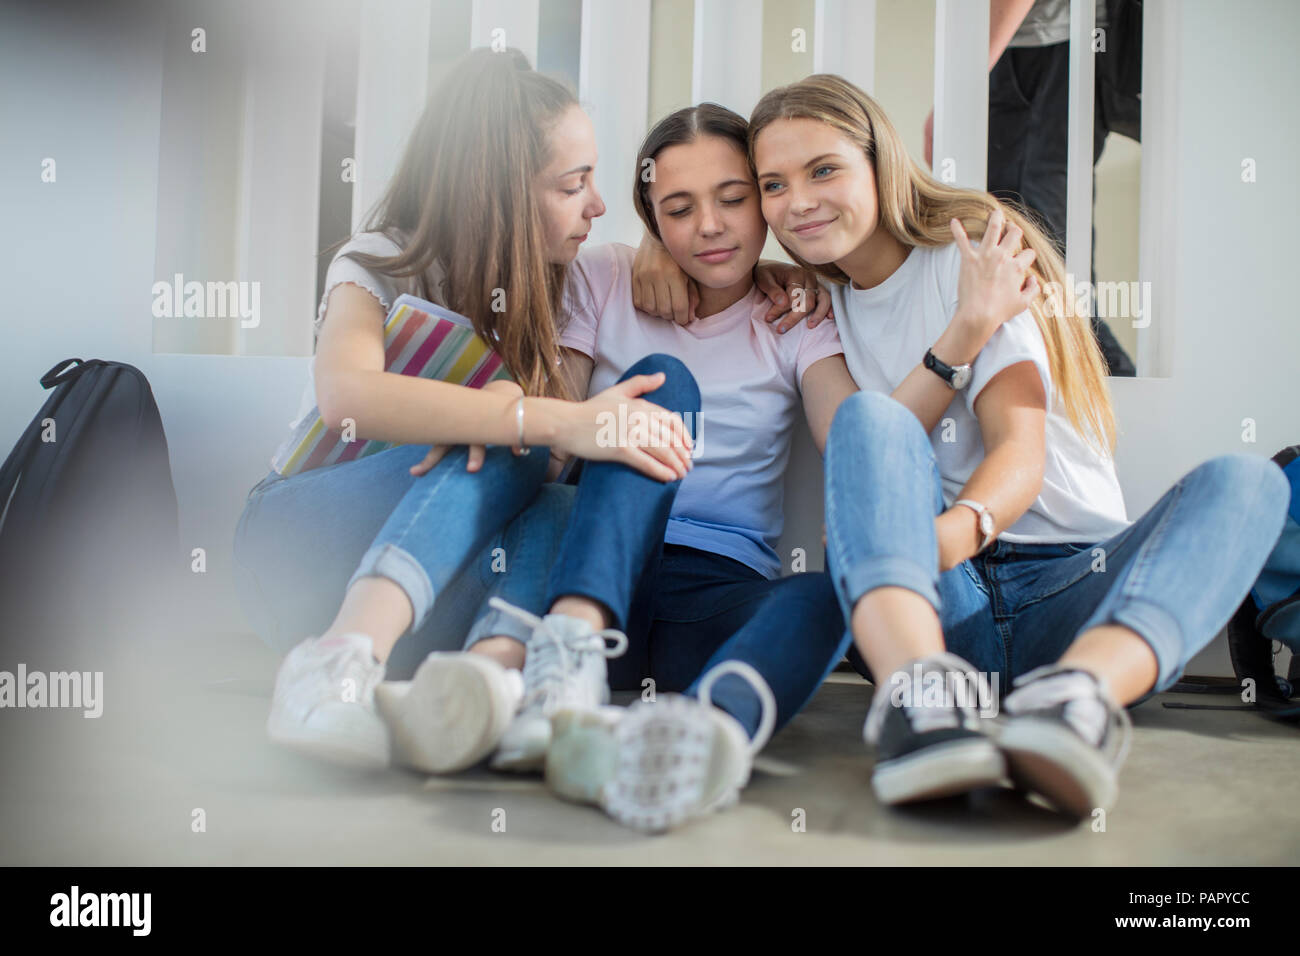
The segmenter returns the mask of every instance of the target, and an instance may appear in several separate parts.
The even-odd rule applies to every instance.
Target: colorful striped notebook
[[[479,388],[494,379],[511,378],[500,359],[474,332],[468,318],[411,295],[401,295],[393,305],[384,325],[385,371]],[[302,420],[273,456],[271,464],[275,471],[284,476],[340,462],[358,459],[396,446],[401,443],[359,439],[347,443],[339,432],[327,428],[317,409],[313,408]]]

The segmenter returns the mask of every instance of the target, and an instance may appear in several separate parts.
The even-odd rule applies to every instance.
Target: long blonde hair
[[[1068,296],[1063,258],[1056,247],[1026,211],[982,191],[954,187],[935,180],[912,160],[893,125],[871,97],[843,78],[830,74],[817,74],[765,94],[754,109],[749,126],[749,154],[752,162],[757,137],[766,126],[779,119],[807,118],[828,124],[862,149],[874,169],[880,224],[903,245],[937,247],[953,242],[949,221],[957,217],[973,241],[983,237],[989,215],[999,206],[1009,222],[1022,229],[1024,243],[1037,254],[1032,268],[1042,292],[1029,307],[1046,344],[1051,375],[1067,416],[1077,432],[1102,453],[1110,454],[1115,443],[1115,418],[1106,381],[1106,368],[1087,316],[1066,308],[1061,296]],[[782,244],[796,262],[835,283],[846,284],[849,278],[836,264],[813,265]]]
[[[523,53],[513,47],[500,53],[481,47],[460,58],[430,97],[385,194],[364,228],[396,238],[403,251],[396,256],[351,255],[362,265],[393,276],[411,278],[420,296],[433,299],[429,269],[436,264],[442,270],[441,303],[471,320],[478,335],[490,343],[526,394],[571,398],[565,376],[554,373],[560,355],[559,323],[566,268],[548,261],[540,199],[532,183],[550,160],[549,131],[577,98],[565,85],[532,69]],[[494,310],[504,292],[504,312]]]

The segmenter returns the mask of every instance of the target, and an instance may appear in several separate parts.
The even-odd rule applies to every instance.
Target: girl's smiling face
[[[846,259],[875,233],[878,223],[878,201],[874,171],[862,149],[825,122],[806,118],[776,119],[760,131],[753,148],[763,215],[782,243],[807,262],[820,265]]]
[[[550,132],[551,161],[538,175],[536,183],[546,236],[548,262],[565,265],[572,262],[590,230],[591,221],[607,211],[593,180],[597,153],[593,125],[583,110],[575,105],[566,111]]]
[[[664,246],[680,268],[703,287],[721,290],[752,281],[752,270],[761,255],[767,231],[746,156],[736,144],[720,136],[703,134],[691,142],[672,145],[660,151],[654,161],[654,179],[649,190],[650,205]]]

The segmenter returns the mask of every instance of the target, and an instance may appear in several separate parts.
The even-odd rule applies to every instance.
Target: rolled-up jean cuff
[[[412,606],[413,618],[410,629],[412,633],[422,626],[433,605],[435,597],[431,581],[421,564],[408,552],[393,544],[375,545],[366,552],[348,583],[348,589],[360,578],[375,576],[387,578],[399,586],[406,594]]]
[[[901,557],[876,557],[859,563],[839,573],[840,592],[847,598],[847,613],[851,613],[858,600],[868,592],[881,587],[890,586],[905,588],[916,592],[939,611],[939,595],[934,580],[934,575],[909,559]]]
[[[480,616],[472,627],[465,641],[464,649],[467,650],[480,641],[489,637],[502,636],[514,639],[526,646],[532,633],[532,626],[515,616],[493,609]]]
[[[1102,618],[1092,620],[1081,629],[1080,633],[1092,627],[1115,624],[1129,628],[1139,635],[1152,649],[1158,664],[1157,680],[1152,692],[1163,692],[1177,682],[1185,666],[1184,640],[1177,619],[1163,607],[1148,601],[1128,598],[1119,608]]]

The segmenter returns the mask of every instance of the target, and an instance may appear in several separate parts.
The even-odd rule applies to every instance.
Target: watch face
[[[994,527],[994,522],[992,517],[988,512],[980,513],[979,522],[981,533],[987,536],[993,533]]]
[[[969,365],[954,367],[951,383],[954,388],[959,390],[965,388],[969,383],[972,375],[972,371]]]

